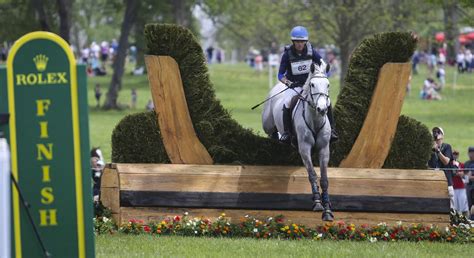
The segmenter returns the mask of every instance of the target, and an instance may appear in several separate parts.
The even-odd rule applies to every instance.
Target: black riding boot
[[[332,112],[332,106],[331,104],[328,108],[327,116],[331,126],[331,135],[330,142],[334,142],[338,140],[338,136],[335,129],[335,123]]]
[[[289,144],[291,143],[291,116],[290,109],[285,107],[285,105],[283,105],[283,118],[284,132],[281,136],[280,141],[284,143]]]

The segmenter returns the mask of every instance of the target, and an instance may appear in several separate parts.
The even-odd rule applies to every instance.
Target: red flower
[[[173,220],[176,222],[178,222],[182,219],[178,216],[175,216]]]
[[[145,225],[143,228],[145,232],[150,232],[151,230],[149,226]]]

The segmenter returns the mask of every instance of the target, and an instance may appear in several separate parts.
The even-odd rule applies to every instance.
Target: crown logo
[[[49,59],[48,57],[42,54],[36,55],[33,59],[34,62],[37,70],[40,72],[44,71],[46,69],[47,65],[47,63]]]

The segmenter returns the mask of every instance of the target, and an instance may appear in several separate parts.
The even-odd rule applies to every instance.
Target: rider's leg
[[[327,114],[329,122],[330,122],[331,128],[331,137],[330,141],[333,142],[337,141],[338,140],[338,136],[335,129],[335,123],[332,111],[332,105],[333,104],[329,105]]]
[[[283,106],[283,118],[284,132],[281,136],[280,140],[281,142],[289,144],[291,141],[291,114],[290,109],[285,106],[285,103]]]

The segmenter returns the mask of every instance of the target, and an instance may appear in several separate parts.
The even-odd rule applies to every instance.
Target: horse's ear
[[[315,69],[315,64],[313,63],[311,63],[311,65],[310,69],[311,73],[314,73]]]
[[[330,65],[329,62],[326,66],[326,73],[329,73],[330,69]]]

